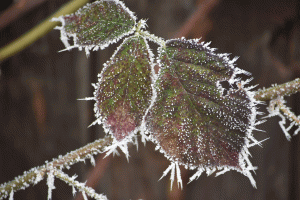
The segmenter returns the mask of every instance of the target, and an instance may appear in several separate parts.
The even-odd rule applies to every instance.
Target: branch
[[[254,97],[256,100],[263,101],[271,100],[276,98],[279,96],[287,96],[293,94],[294,94],[300,91],[300,79],[298,78],[294,80],[280,85],[275,85],[269,88],[256,91]]]
[[[109,136],[95,141],[81,148],[66,154],[65,156],[59,156],[59,158],[52,161],[42,166],[34,168],[26,172],[21,176],[17,177],[13,180],[9,182],[0,185],[0,199],[6,198],[11,192],[14,192],[28,187],[32,184],[36,184],[43,179],[50,166],[52,169],[56,169],[60,170],[71,165],[90,157],[93,155],[104,152],[105,148],[106,147],[112,144],[113,138]]]
[[[59,22],[49,21],[53,18],[56,18],[62,15],[65,15],[74,12],[83,6],[88,2],[90,1],[86,0],[73,0],[60,8],[60,9],[41,23],[23,35],[4,47],[0,49],[0,61],[2,61],[12,56],[21,51],[45,35],[52,30],[55,26],[59,25]]]

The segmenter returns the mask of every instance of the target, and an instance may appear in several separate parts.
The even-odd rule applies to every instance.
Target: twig
[[[103,152],[107,146],[111,145],[113,138],[109,136],[95,141],[81,148],[66,154],[65,156],[60,156],[59,158],[52,161],[42,166],[34,168],[26,172],[21,176],[17,177],[13,180],[4,184],[0,185],[0,200],[6,197],[13,191],[17,191],[21,189],[24,189],[28,187],[32,184],[36,184],[43,179],[47,171],[49,166],[54,169],[62,169],[78,162],[84,160],[94,154],[97,154]]]
[[[45,35],[52,30],[55,26],[59,25],[59,22],[55,21],[57,22],[49,21],[53,18],[68,14],[74,12],[80,8],[88,2],[90,2],[87,0],[73,0],[60,8],[60,9],[41,23],[14,41],[4,47],[0,49],[0,61],[2,61],[12,56],[21,51],[34,42]]]
[[[107,197],[101,194],[97,194],[94,189],[90,187],[85,185],[85,183],[81,183],[73,179],[77,178],[75,177],[71,178],[66,174],[59,170],[55,170],[54,172],[56,177],[57,177],[70,185],[70,186],[75,187],[84,194],[88,194],[87,195],[98,200],[107,200]]]
[[[202,21],[206,18],[208,14],[211,10],[213,8],[217,5],[219,1],[217,0],[207,0],[203,3],[201,3],[199,4],[197,9],[193,14],[182,27],[174,36],[174,38],[178,38],[183,36],[187,36],[194,27],[196,23],[198,23]]]
[[[277,98],[279,96],[287,96],[298,92],[299,90],[300,92],[300,79],[298,78],[294,80],[280,85],[275,85],[269,88],[256,91],[254,97],[256,100],[265,101]]]

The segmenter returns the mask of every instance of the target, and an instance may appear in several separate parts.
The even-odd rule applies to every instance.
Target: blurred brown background
[[[97,75],[102,67],[102,63],[109,59],[117,45],[113,45],[105,50],[92,53],[88,60],[84,53],[74,49],[69,52],[57,53],[64,47],[60,39],[59,31],[54,30],[23,51],[1,63],[0,88],[0,183],[6,182],[35,166],[43,165],[45,161],[66,153],[104,136],[100,126],[86,127],[94,121],[93,108],[94,102],[79,101],[75,99],[92,96],[93,88],[91,84],[97,82]],[[254,74],[253,84],[259,84],[259,87],[267,87],[274,83],[282,83],[300,76],[300,2],[295,0],[130,0],[124,0],[125,4],[140,18],[148,19],[149,31],[166,39],[184,35],[188,38],[201,38],[206,41],[212,41],[211,47],[218,48],[218,53],[232,53],[232,57],[240,55],[237,66]],[[169,176],[158,181],[164,170],[168,167],[169,163],[159,152],[154,151],[154,145],[148,142],[145,148],[140,142],[138,152],[134,146],[130,147],[129,164],[124,156],[106,158],[93,168],[89,162],[76,164],[66,171],[69,175],[79,174],[78,180],[86,181],[90,175],[95,179],[88,179],[88,184],[92,184],[98,193],[104,193],[110,199],[257,199],[300,199],[299,170],[300,155],[299,136],[293,137],[291,142],[287,141],[278,124],[278,117],[270,119],[259,127],[267,132],[253,132],[257,140],[271,138],[263,143],[263,148],[255,147],[251,149],[253,165],[258,166],[255,177],[257,189],[253,188],[247,178],[236,172],[229,172],[218,177],[202,175],[198,180],[186,185],[188,178],[195,172],[182,170],[184,185],[182,192],[174,183],[173,189],[170,193]],[[0,45],[3,46],[32,28],[58,9],[68,0],[21,0],[17,1],[7,0],[0,3],[1,14],[10,9],[20,9],[14,15],[16,19],[0,18]],[[15,193],[15,199],[47,199],[47,187],[44,180],[37,185]],[[56,188],[53,192],[53,199],[72,199],[72,188],[57,179],[55,183]],[[294,95],[288,98],[288,104],[296,113],[300,115],[300,95]],[[263,105],[261,111],[267,112]],[[157,45],[150,46],[155,49]]]

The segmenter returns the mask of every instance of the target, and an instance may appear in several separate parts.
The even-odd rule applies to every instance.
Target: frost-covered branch
[[[270,117],[277,116],[281,117],[281,122],[280,120],[279,124],[287,139],[288,140],[292,139],[289,133],[293,126],[299,127],[295,130],[294,135],[297,135],[300,130],[300,119],[284,104],[286,103],[283,98],[282,96],[278,97],[278,98],[271,100],[268,109],[269,115],[265,117]],[[289,125],[288,127],[286,122],[287,122],[286,118],[287,119],[290,121]]]
[[[49,162],[42,166],[34,168],[26,172],[22,175],[17,177],[13,180],[9,182],[0,185],[0,199],[6,198],[9,195],[21,189],[24,189],[32,185],[36,184],[43,179],[46,173],[51,169],[60,170],[66,167],[67,169],[71,165],[89,158],[93,161],[92,155],[98,154],[103,152],[107,146],[110,146],[113,140],[111,136],[106,137],[95,141],[81,148],[66,154],[65,156],[60,156],[56,159],[51,162]]]
[[[292,139],[291,138],[291,134],[290,136],[289,132],[294,126],[299,127],[295,130],[294,135],[297,135],[300,130],[300,119],[285,105],[284,96],[288,96],[292,94],[294,94],[300,91],[300,79],[298,78],[294,80],[280,85],[275,85],[269,88],[265,89],[261,89],[255,92],[254,98],[259,101],[266,101],[270,100],[268,109],[269,115],[265,118],[270,117],[277,116],[281,117],[281,122],[280,120],[279,124],[287,139],[288,140]],[[285,123],[287,122],[286,118],[290,122],[289,124]]]
[[[256,92],[254,96],[255,99],[261,101],[265,101],[274,99],[278,97],[279,96],[287,96],[296,93],[300,91],[300,79],[298,78],[294,80],[280,85],[275,85],[269,88],[265,89],[261,89],[257,91]]]
[[[55,170],[54,173],[54,175],[63,181],[67,183],[71,186],[73,187],[73,195],[75,195],[76,190],[75,188],[82,192],[83,196],[86,194],[91,197],[98,200],[107,200],[106,196],[105,196],[101,194],[97,194],[94,189],[89,187],[84,184],[86,183],[81,183],[75,180],[75,179],[77,176],[70,177],[66,174],[64,173],[60,170]]]

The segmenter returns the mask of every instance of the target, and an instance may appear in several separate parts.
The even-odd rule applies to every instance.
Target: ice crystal
[[[63,26],[55,28],[61,31],[61,39],[66,47],[67,50],[74,48],[84,49],[88,55],[90,50],[104,49],[106,47],[110,44],[119,41],[123,37],[134,32],[136,23],[136,18],[132,12],[119,0],[101,0],[88,4],[76,12],[76,13],[68,15],[53,19],[55,21],[60,21]],[[75,43],[71,46],[68,41],[72,36]]]
[[[161,67],[159,75],[154,87],[154,95],[157,97],[151,103],[151,107],[146,118],[147,124],[146,126],[150,134],[150,138],[157,144],[159,148],[171,162],[170,167],[166,170],[164,174],[171,170],[171,181],[174,181],[175,166],[179,164],[191,169],[199,169],[191,179],[192,180],[196,178],[205,170],[209,174],[217,170],[236,170],[246,175],[255,187],[255,182],[251,175],[250,171],[255,169],[250,162],[248,158],[249,154],[247,148],[251,141],[257,143],[251,133],[254,128],[256,117],[256,102],[253,97],[253,93],[245,86],[251,80],[243,81],[236,77],[239,73],[249,75],[249,73],[234,66],[235,59],[231,60],[227,57],[227,54],[217,54],[209,47],[209,43],[199,42],[199,40],[186,40],[183,38],[179,39],[168,40],[165,47],[160,48],[159,62]],[[224,90],[220,83],[226,80],[231,87],[224,96]]]
[[[75,196],[77,191],[76,190],[74,186],[72,186],[72,193],[75,198]]]
[[[52,199],[52,190],[55,189],[54,182],[54,169],[52,168],[50,168],[48,173],[47,174],[48,176],[47,181],[48,191],[48,195],[47,199],[50,200]]]
[[[11,190],[9,198],[9,200],[13,200],[14,191],[12,190]]]
[[[182,183],[181,174],[178,163],[176,162],[174,162],[170,164],[168,168],[164,171],[162,177],[159,179],[161,179],[166,176],[169,172],[170,170],[171,172],[171,177],[170,175],[171,185],[171,191],[172,189],[173,182],[175,179],[175,173],[176,175],[178,186],[180,188],[182,188]]]

